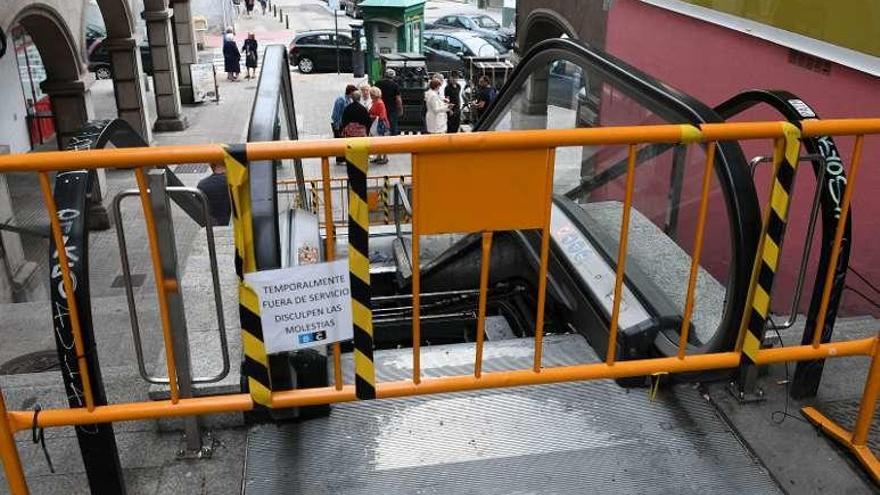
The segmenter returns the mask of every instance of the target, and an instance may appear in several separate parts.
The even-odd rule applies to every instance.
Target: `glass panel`
[[[694,237],[705,153],[701,146],[639,145],[638,150],[627,269],[640,269],[681,313],[683,307]],[[684,117],[668,117],[672,110],[660,107],[595,67],[559,58],[538,66],[507,104],[506,110],[493,126],[493,130],[530,129],[568,129],[585,127],[681,123],[686,121]],[[572,198],[602,234],[617,243],[625,189],[627,154],[627,146],[584,147],[558,148],[555,163],[554,192]],[[703,342],[715,333],[722,319],[731,258],[730,222],[723,193],[715,179],[710,192],[708,222],[698,284],[694,322],[697,335]]]

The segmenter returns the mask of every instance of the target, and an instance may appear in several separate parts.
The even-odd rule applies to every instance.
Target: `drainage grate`
[[[183,164],[175,167],[174,172],[177,174],[201,174],[206,172],[209,170],[209,166],[205,164]]]
[[[816,409],[830,419],[846,429],[851,431],[858,413],[860,403],[859,399],[849,399],[822,403],[816,406]],[[870,428],[867,442],[869,447],[875,452],[880,451],[880,425],[877,420],[878,416],[876,411]]]
[[[37,373],[60,369],[60,365],[57,352],[56,350],[43,350],[19,356],[8,361],[0,366],[0,375],[15,375],[33,373]]]
[[[145,274],[131,274],[132,287],[138,287],[142,286],[145,280]],[[111,284],[111,288],[124,288],[124,277],[121,275],[116,276]]]

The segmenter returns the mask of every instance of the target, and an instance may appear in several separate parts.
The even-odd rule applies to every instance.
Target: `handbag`
[[[343,137],[367,137],[367,130],[365,126],[359,123],[355,122],[351,122],[344,127],[342,131]]]

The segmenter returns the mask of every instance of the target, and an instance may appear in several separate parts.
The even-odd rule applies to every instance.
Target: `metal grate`
[[[646,390],[626,390],[607,380],[336,404],[328,416],[281,426],[256,426],[249,431],[244,492],[250,495],[270,495],[292,493],[348,494],[477,493],[482,495],[540,493],[566,494],[601,493],[781,493],[762,465],[748,453],[706,400],[688,386],[677,387],[672,394],[662,391],[655,402],[649,402]],[[449,375],[472,369],[473,343],[423,347],[424,376]],[[528,338],[487,342],[483,370],[516,369],[531,363],[533,342]],[[597,360],[580,335],[546,336],[544,365],[556,366]],[[375,351],[377,381],[409,377],[411,348]],[[353,377],[353,361],[348,353],[342,358],[346,377]]]
[[[12,359],[0,365],[0,375],[15,375],[22,374],[37,373],[60,369],[60,365],[57,350],[44,350],[26,354]]]
[[[177,174],[201,174],[206,172],[209,170],[209,166],[206,164],[183,164],[175,167],[174,172]]]

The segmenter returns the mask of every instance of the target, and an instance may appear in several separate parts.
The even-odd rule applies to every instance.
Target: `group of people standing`
[[[232,28],[227,28],[223,44],[224,68],[227,75],[227,80],[232,81],[237,81],[241,71],[240,61],[243,53],[245,57],[246,75],[245,79],[251,79],[255,76],[258,60],[258,45],[253,32],[248,33],[248,38],[244,41],[240,50],[237,46]]]
[[[403,111],[403,106],[398,85],[393,79],[395,75],[394,70],[388,70],[385,78],[379,81],[373,86],[362,84],[360,88],[352,84],[346,85],[345,94],[337,98],[334,103],[331,115],[331,125],[334,137],[356,137],[398,135],[397,122]],[[377,155],[370,161],[377,164],[389,163],[386,155]],[[339,156],[336,163],[344,163],[343,159]]]
[[[345,93],[334,101],[331,116],[331,127],[334,138],[399,135],[398,122],[403,113],[404,109],[399,87],[395,80],[396,73],[392,68],[385,71],[385,77],[372,86],[365,83],[359,87],[352,84],[346,86]],[[454,71],[449,81],[445,80],[442,74],[437,73],[431,78],[428,89],[425,93],[425,127],[428,134],[458,133],[460,128],[462,105],[462,91],[459,74]],[[480,78],[474,106],[479,115],[495,99],[495,90],[484,75]],[[386,155],[378,155],[370,161],[381,165],[388,162]],[[337,163],[344,163],[343,157],[337,157]]]
[[[252,17],[252,13],[255,7],[255,0],[244,0],[247,17]],[[267,11],[268,5],[268,0],[259,0],[262,10],[262,14],[265,15]]]
[[[452,133],[458,133],[460,128],[462,105],[462,89],[459,83],[460,77],[458,71],[453,71],[449,81],[445,81],[443,75],[438,73],[433,76],[429,83],[429,88],[425,93],[425,125],[427,133],[431,134]],[[486,76],[482,76],[479,80],[474,106],[477,120],[483,112],[495,98],[496,92]]]

